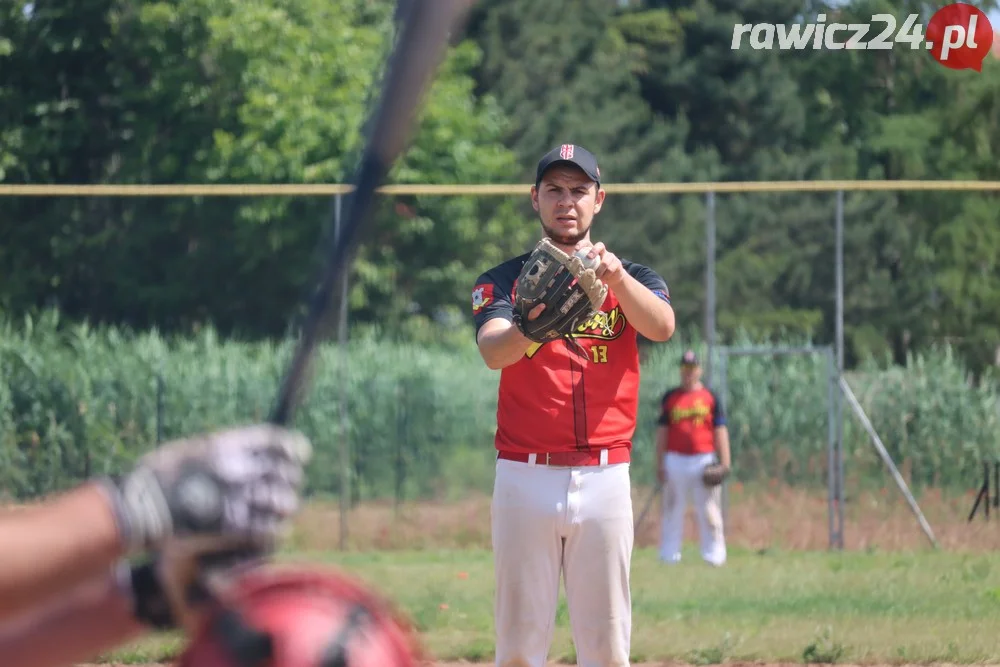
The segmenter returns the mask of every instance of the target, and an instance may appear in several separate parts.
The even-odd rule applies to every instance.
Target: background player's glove
[[[115,510],[120,532],[129,553],[158,548],[169,541],[182,544],[195,551],[216,551],[227,546],[267,549],[273,546],[289,528],[289,520],[298,509],[300,488],[304,477],[303,467],[311,455],[310,443],[300,433],[268,424],[261,424],[205,434],[166,443],[140,459],[135,467],[125,475],[103,480]]]
[[[599,262],[595,260],[588,260],[593,263],[589,268],[584,257],[589,249],[582,250],[579,255],[569,255],[558,248],[547,238],[543,238],[536,246],[525,262],[516,283],[514,301],[514,323],[524,336],[535,342],[542,343],[569,335],[588,320],[600,309],[607,295],[608,287],[595,275],[594,268]],[[542,303],[545,307],[535,319],[529,319],[528,314]]]
[[[713,463],[706,466],[703,470],[702,477],[703,481],[706,486],[716,486],[722,484],[724,480],[728,477],[730,470],[728,467],[720,463]]]

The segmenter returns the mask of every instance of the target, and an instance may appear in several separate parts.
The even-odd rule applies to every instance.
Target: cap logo
[[[565,160],[572,159],[574,155],[574,145],[568,144],[563,144],[560,149],[560,158]]]

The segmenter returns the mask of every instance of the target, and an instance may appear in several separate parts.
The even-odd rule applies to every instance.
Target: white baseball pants
[[[629,666],[631,623],[630,568],[633,539],[633,520],[629,463],[568,468],[498,460],[491,512],[495,575],[496,666],[501,667],[545,667],[553,635],[561,575],[564,581],[570,624],[579,667],[625,667]]]
[[[681,558],[685,513],[688,501],[694,505],[700,543],[701,558],[714,565],[723,565],[727,557],[721,509],[721,485],[710,489],[703,484],[701,478],[703,467],[716,460],[715,454],[685,455],[667,451],[663,461],[666,473],[666,482],[663,488],[660,551],[661,560],[671,563],[679,562]]]

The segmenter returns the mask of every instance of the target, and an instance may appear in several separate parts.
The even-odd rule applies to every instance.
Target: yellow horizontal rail
[[[603,185],[609,194],[656,194],[768,192],[897,191],[966,191],[975,192],[1000,191],[1000,181],[898,180],[877,181],[829,180],[822,181],[699,182],[691,183],[610,183]],[[0,196],[248,196],[298,196],[346,194],[354,189],[350,184],[172,184],[152,185],[144,184],[122,185],[0,185]],[[399,184],[382,186],[378,192],[389,195],[527,195],[531,184]]]

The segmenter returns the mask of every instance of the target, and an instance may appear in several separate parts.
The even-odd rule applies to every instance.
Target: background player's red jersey
[[[583,350],[573,350],[573,343],[563,340],[533,345],[519,361],[501,370],[498,398],[496,448],[501,451],[528,453],[552,453],[622,447],[631,448],[638,406],[639,362],[636,329],[626,320],[614,292],[610,291],[597,317],[582,327],[573,337]],[[516,280],[527,257],[527,253],[496,266],[478,277],[472,296],[472,309],[477,332],[490,319],[498,317],[511,321],[513,314],[512,296]],[[669,304],[668,288],[662,277],[643,265],[622,260],[625,271]]]
[[[715,451],[714,429],[725,424],[725,416],[717,396],[713,391],[705,387],[689,390],[677,387],[665,392],[661,402],[661,410],[658,423],[668,427],[667,451],[685,454],[707,454]]]

